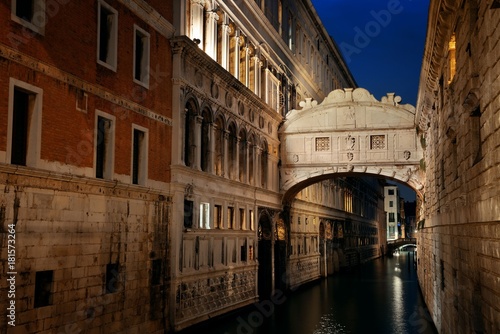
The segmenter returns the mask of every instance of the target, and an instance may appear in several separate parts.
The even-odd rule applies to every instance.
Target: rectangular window
[[[389,215],[389,222],[395,222],[395,214],[392,212],[390,212]]]
[[[329,151],[330,149],[330,138],[328,137],[318,137],[316,138],[315,139],[315,151]]]
[[[132,158],[132,183],[135,184],[145,185],[147,178],[147,136],[146,132],[135,127],[133,129]]]
[[[118,291],[119,289],[119,264],[117,263],[110,263],[106,265],[105,288],[105,293],[113,293]]]
[[[41,144],[40,144],[42,101],[43,91],[39,88],[12,78],[10,78],[9,89],[9,93],[7,139],[6,163],[11,163],[11,164],[35,167],[39,157]]]
[[[214,222],[215,228],[223,228],[222,221],[222,206],[220,205],[215,205],[214,208]]]
[[[43,35],[46,22],[45,0],[12,0],[12,10],[11,19],[16,22],[37,33]]]
[[[134,26],[134,60],[133,73],[134,81],[138,83],[147,88],[149,87],[149,77],[150,55],[150,35],[145,31],[137,26]]]
[[[208,203],[201,203],[200,206],[199,226],[199,228],[210,229],[210,204]]]
[[[107,179],[111,179],[113,174],[114,138],[114,128],[113,121],[103,116],[97,116],[97,121],[95,145],[96,178]]]
[[[26,160],[28,145],[28,133],[30,109],[30,99],[32,99],[32,95],[15,87],[14,94],[13,107],[12,130],[11,164],[20,165],[26,165]]]
[[[42,307],[52,305],[52,295],[53,273],[52,269],[47,271],[42,271],[36,272],[35,283],[35,291],[34,304],[34,308]]]
[[[116,72],[117,58],[117,49],[118,27],[118,14],[116,10],[103,1],[99,1],[98,8],[98,37],[97,35],[98,46],[97,51],[98,63]]]
[[[388,191],[388,195],[394,195],[394,190],[393,189],[389,189]]]
[[[193,201],[187,200],[185,198],[184,203],[184,228],[192,228],[193,222]]]
[[[240,228],[241,230],[245,230],[247,229],[246,220],[245,209],[240,208],[239,211],[240,224]]]
[[[242,262],[246,262],[247,260],[247,247],[246,240],[244,240],[240,246],[240,261]]]
[[[389,201],[389,207],[393,207],[394,206],[394,202],[393,201]]]
[[[385,135],[371,135],[370,138],[370,149],[374,150],[378,150],[385,149]]]
[[[227,213],[228,215],[228,227],[229,229],[233,229],[234,227],[234,207],[228,207]]]
[[[254,216],[253,211],[254,210],[249,210],[250,227],[251,230],[255,230]]]
[[[294,51],[294,36],[295,36],[293,32],[294,17],[291,11],[287,14],[289,15],[288,22],[288,45],[290,50]]]

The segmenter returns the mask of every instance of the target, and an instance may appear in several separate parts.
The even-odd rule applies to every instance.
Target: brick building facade
[[[1,307],[0,331],[21,333],[84,332],[118,332],[128,330],[149,332],[162,331],[167,324],[167,306],[161,296],[168,278],[168,264],[165,260],[168,224],[170,217],[170,200],[167,190],[170,179],[171,115],[171,84],[170,39],[173,33],[171,3],[159,1],[41,1],[14,1],[0,3],[0,41],[0,176],[1,268],[13,281],[0,281]]]

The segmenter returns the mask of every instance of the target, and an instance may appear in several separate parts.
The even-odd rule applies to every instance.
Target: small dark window
[[[136,129],[134,129],[133,134],[133,151],[132,176],[132,180],[133,184],[139,184],[140,174],[143,167],[143,162],[141,158],[142,153],[142,148],[144,137],[144,132]]]
[[[247,260],[247,249],[246,245],[242,245],[241,248],[240,257],[242,262],[248,261]]]
[[[108,293],[113,293],[118,291],[119,287],[119,264],[117,263],[110,263],[106,265],[106,281],[105,292]]]
[[[112,149],[110,148],[111,139],[110,141],[111,129],[111,121],[103,117],[99,116],[97,122],[96,162],[96,178],[105,178],[106,172],[110,167],[109,165],[110,163],[108,156],[108,150]]]
[[[394,195],[394,190],[393,189],[389,189],[388,191],[388,195]]]
[[[35,291],[34,306],[35,308],[47,306],[52,304],[52,291],[53,273],[52,269],[47,271],[42,271],[36,272],[35,285]]]
[[[16,16],[26,21],[31,22],[33,18],[34,12],[34,0],[27,0],[29,1],[23,0],[17,0],[16,3],[15,1],[16,5],[15,12]]]
[[[193,222],[193,201],[188,200],[184,200],[184,228],[192,228]]]
[[[151,285],[159,285],[161,281],[162,262],[161,259],[154,259],[156,260],[152,260],[151,282]]]
[[[26,162],[28,143],[28,126],[30,99],[31,94],[16,88],[14,90],[12,134],[11,161],[12,164],[25,166]]]
[[[99,60],[108,63],[108,55],[110,51],[110,42],[112,31],[113,17],[114,19],[113,13],[103,6],[101,6],[100,18],[99,43]]]

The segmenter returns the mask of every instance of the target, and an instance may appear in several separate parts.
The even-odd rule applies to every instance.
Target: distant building
[[[397,240],[400,236],[399,228],[400,220],[399,222],[400,212],[400,202],[399,191],[397,186],[384,186],[384,209],[386,213],[387,240]]]

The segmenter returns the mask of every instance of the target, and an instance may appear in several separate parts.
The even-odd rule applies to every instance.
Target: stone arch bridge
[[[423,150],[417,131],[414,107],[408,104],[400,104],[401,98],[390,92],[378,102],[365,88],[334,90],[319,104],[311,99],[301,102],[302,110],[291,110],[286,116],[286,120],[280,129],[281,148],[282,152],[281,181],[280,187],[284,195],[283,202],[287,203],[293,199],[298,191],[313,183],[342,174],[370,174],[400,181],[415,190],[418,196],[423,196],[424,188],[424,174],[420,167],[423,156]]]

